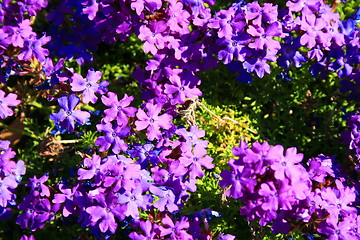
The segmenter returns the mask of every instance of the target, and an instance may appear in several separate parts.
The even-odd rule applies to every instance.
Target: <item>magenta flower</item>
[[[0,117],[1,119],[5,119],[5,118],[13,115],[13,110],[8,107],[11,106],[16,106],[20,104],[21,102],[21,101],[16,99],[17,97],[17,95],[13,93],[9,93],[5,98],[5,92],[1,90],[0,91]]]

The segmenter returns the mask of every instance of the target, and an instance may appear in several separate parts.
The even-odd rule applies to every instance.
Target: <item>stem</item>
[[[93,107],[89,105],[85,104],[81,104],[81,108],[82,108],[88,111],[93,111],[93,113],[96,109]]]
[[[51,110],[50,108],[39,103],[35,101],[31,101],[33,102],[27,102],[26,104],[33,106],[46,111],[51,111]]]
[[[32,138],[40,140],[41,138],[38,136],[32,133],[26,131],[22,131],[18,129],[14,128],[11,127],[1,122],[0,123],[0,127],[7,129],[13,132],[14,132],[27,136],[32,137]]]
[[[211,115],[223,123],[225,123],[225,121],[221,118],[218,116],[204,105],[203,103],[199,102],[197,102],[197,105],[201,107],[211,114]]]
[[[226,116],[227,117],[222,118],[217,115],[209,109],[202,103],[201,102],[197,102],[196,104],[201,107],[208,112],[214,117],[220,121],[220,122],[225,123],[227,122],[224,120],[228,120],[236,124],[238,124],[245,129],[252,133],[256,135],[258,134],[258,132],[251,129],[245,126],[241,123],[231,118]]]
[[[68,144],[77,143],[81,141],[77,139],[76,139],[72,140],[59,140],[60,143],[64,144]]]

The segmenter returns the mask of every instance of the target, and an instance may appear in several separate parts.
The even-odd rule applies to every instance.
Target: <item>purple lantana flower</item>
[[[83,111],[78,110],[74,110],[80,101],[80,99],[74,94],[69,95],[71,96],[64,96],[59,98],[58,101],[59,104],[62,109],[57,113],[54,113],[50,115],[50,119],[55,122],[56,125],[60,125],[60,126],[68,131],[68,133],[74,131],[75,125],[75,121],[81,123],[79,124],[84,124],[90,116],[90,113]]]

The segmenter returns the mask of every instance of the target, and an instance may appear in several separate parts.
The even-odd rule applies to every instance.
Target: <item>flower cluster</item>
[[[11,210],[10,206],[16,205],[15,198],[16,200],[15,190],[18,186],[22,178],[21,176],[25,174],[25,169],[24,162],[21,160],[17,161],[17,162],[10,160],[15,157],[16,153],[9,147],[11,142],[7,141],[0,141],[0,219],[3,220],[11,216]]]
[[[360,125],[360,114],[358,113],[350,115],[347,121],[347,126],[350,130],[346,130],[340,135],[343,139],[343,144],[347,145],[349,150],[354,152],[354,157],[355,157],[354,161],[358,164],[360,160],[360,131],[359,133]]]
[[[339,235],[337,239],[356,239],[360,237],[357,231],[358,226],[357,209],[353,206],[356,196],[354,187],[348,186],[333,172],[333,159],[322,155],[316,158],[311,158],[308,162],[308,169],[301,165],[303,154],[297,152],[296,148],[287,149],[284,156],[284,149],[282,145],[270,146],[266,141],[262,144],[255,142],[250,149],[245,142],[241,142],[239,147],[233,148],[233,153],[237,158],[229,161],[230,170],[226,170],[221,173],[222,180],[218,184],[226,190],[226,195],[236,199],[240,199],[244,205],[239,213],[246,216],[249,221],[260,218],[259,224],[263,226],[270,224],[274,233],[288,233],[294,225],[303,232],[313,234],[317,232],[328,236]]]
[[[46,185],[51,176],[32,177],[26,185],[31,190],[18,206],[17,224],[32,231],[44,228],[46,223],[61,218],[76,217],[83,228],[88,228],[98,238],[111,236],[121,228],[127,228],[130,239],[209,239],[208,216],[212,211],[206,209],[185,217],[180,213],[186,202],[197,189],[197,180],[205,176],[205,169],[215,168],[207,152],[208,141],[202,139],[206,133],[195,125],[188,128],[175,125],[180,107],[202,95],[198,87],[201,83],[198,73],[217,66],[221,61],[235,72],[240,72],[238,81],[251,82],[254,75],[260,78],[271,72],[270,64],[275,63],[284,69],[283,77],[292,66],[299,67],[307,61],[311,64],[310,70],[314,77],[320,77],[330,71],[336,72],[339,78],[343,78],[341,92],[350,91],[349,99],[359,100],[359,31],[353,19],[343,21],[321,0],[288,0],[284,10],[271,3],[260,4],[256,1],[248,3],[241,1],[213,14],[208,6],[215,4],[214,0],[97,0],[64,0],[51,8],[45,19],[52,24],[47,33],[40,36],[32,30],[32,21],[37,13],[52,2],[23,0],[0,2],[0,83],[6,85],[11,76],[36,76],[24,85],[35,86],[41,96],[58,104],[61,109],[49,117],[60,130],[72,134],[77,126],[89,123],[92,114],[79,108],[97,103],[105,108],[96,128],[101,135],[93,143],[99,149],[92,149],[89,155],[85,154],[72,182],[59,182],[53,189]],[[230,170],[222,171],[220,186],[226,189],[227,196],[242,200],[243,206],[239,212],[250,220],[258,219],[261,226],[271,224],[274,232],[288,233],[292,227],[305,228],[304,233],[317,233],[337,239],[356,239],[360,237],[357,230],[360,223],[354,204],[356,199],[355,186],[344,181],[333,169],[333,159],[322,155],[308,160],[308,170],[301,163],[304,156],[293,147],[284,151],[284,146],[254,143],[250,149],[244,141],[232,151],[237,158],[229,161]],[[143,42],[142,50],[152,56],[143,69],[139,65],[133,73],[142,91],[141,97],[144,102],[138,108],[130,106],[135,98],[125,94],[121,100],[117,92],[108,92],[109,81],[100,81],[102,73],[91,68],[84,77],[68,66],[73,59],[82,66],[93,61],[93,53],[101,42],[109,44],[127,40],[133,33]],[[15,155],[7,141],[0,141],[0,219],[5,218],[15,203],[15,191],[25,170],[24,161],[10,161]],[[344,143],[358,155],[359,146],[358,132],[359,118],[356,114],[350,117],[348,126],[352,129],[343,133]],[[22,103],[16,94],[0,90],[0,119],[14,115],[12,108]],[[219,234],[219,239],[235,239],[230,234]]]

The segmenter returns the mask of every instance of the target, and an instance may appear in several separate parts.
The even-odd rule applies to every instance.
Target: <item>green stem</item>
[[[82,140],[75,139],[73,140],[59,140],[60,143],[65,144],[77,143],[81,141]]]
[[[14,132],[27,136],[32,137],[32,138],[40,140],[41,138],[38,136],[32,133],[24,131],[14,128],[11,127],[1,122],[0,123],[0,127],[7,129],[13,132]]]
[[[82,108],[88,111],[94,111],[97,110],[93,107],[89,105],[85,104],[81,104],[81,108]]]
[[[39,103],[35,101],[31,101],[33,102],[27,102],[26,104],[33,106],[46,111],[51,111],[51,110],[50,108]]]

